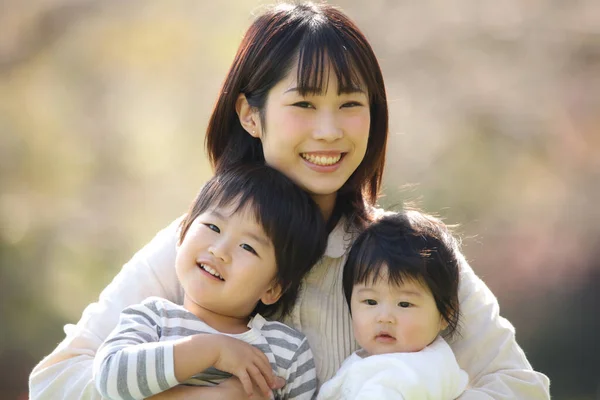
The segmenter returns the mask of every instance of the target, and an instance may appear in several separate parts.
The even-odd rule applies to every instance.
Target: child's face
[[[198,315],[195,311],[233,318],[246,318],[252,311],[259,300],[272,305],[279,297],[279,285],[274,283],[277,269],[273,244],[256,221],[251,211],[243,209],[233,213],[234,207],[230,207],[210,209],[198,216],[191,225],[178,249],[176,259],[176,270],[178,278],[184,288],[186,296],[184,305],[191,311]]]
[[[437,309],[434,299],[429,289],[419,283],[407,280],[400,286],[388,283],[387,272],[373,284],[358,284],[353,287],[351,302],[352,318],[355,337],[362,348],[370,355],[400,352],[418,352],[434,341],[438,334],[446,325]]]

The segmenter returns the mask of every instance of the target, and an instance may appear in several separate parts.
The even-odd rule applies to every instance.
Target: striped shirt
[[[306,337],[301,333],[279,322],[266,320],[260,315],[254,316],[248,324],[249,330],[240,334],[229,334],[218,332],[183,307],[158,297],[150,297],[139,304],[128,307],[121,313],[118,324],[99,349],[94,360],[94,377],[97,388],[103,397],[110,399],[144,399],[181,384],[192,385],[215,386],[232,375],[212,367],[194,376],[185,382],[179,382],[175,379],[173,348],[173,341],[191,335],[203,333],[214,334],[224,334],[251,344],[265,353],[275,373],[286,380],[286,386],[273,392],[275,399],[311,399],[316,391],[317,385],[315,363]]]

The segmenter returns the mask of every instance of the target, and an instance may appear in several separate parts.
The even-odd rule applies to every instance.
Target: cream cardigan
[[[150,296],[159,296],[180,304],[184,295],[175,273],[174,265],[179,219],[161,231],[127,263],[100,295],[98,302],[88,305],[77,325],[67,324],[64,329],[66,336],[53,352],[42,360],[33,370],[29,377],[30,399],[101,399],[95,388],[92,374],[94,354],[117,323],[121,310]],[[516,341],[513,325],[499,315],[499,306],[496,298],[461,256],[459,298],[462,316],[462,335],[449,342],[459,364],[470,376],[469,388],[461,395],[460,400],[481,399],[549,399],[549,381],[546,376],[533,370]],[[341,276],[346,253],[352,239],[341,221],[329,237],[325,256],[316,264],[307,278],[291,316],[285,322],[301,331],[307,336],[313,352],[320,384],[332,377],[345,359],[358,349],[352,333],[351,321],[342,291]]]

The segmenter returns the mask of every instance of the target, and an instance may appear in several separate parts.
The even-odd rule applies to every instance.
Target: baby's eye
[[[249,245],[244,243],[245,244],[241,244],[240,247],[249,252],[253,254],[258,256],[257,252],[253,249],[253,247]]]
[[[403,308],[409,308],[411,305],[411,303],[407,302],[402,302],[398,303],[399,306]]]
[[[367,299],[362,302],[368,305],[371,306],[377,305],[377,301],[372,299]]]
[[[314,107],[311,103],[304,101],[300,101],[302,102],[297,102],[293,104],[294,106],[302,108],[314,108]]]
[[[210,229],[217,233],[220,233],[220,229],[215,225],[210,223],[205,223],[204,225]]]

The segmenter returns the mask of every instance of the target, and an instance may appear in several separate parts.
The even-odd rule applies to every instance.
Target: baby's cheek
[[[367,330],[368,326],[360,321],[361,320],[353,319],[353,329],[355,336],[355,338],[358,343],[360,347],[365,347],[366,343],[367,332],[364,332]]]

